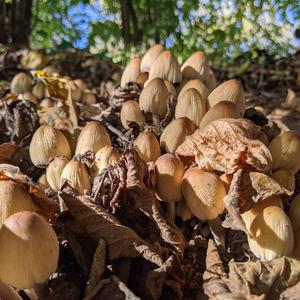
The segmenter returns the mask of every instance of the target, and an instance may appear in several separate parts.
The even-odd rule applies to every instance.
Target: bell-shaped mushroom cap
[[[174,95],[172,96],[177,96],[177,92],[174,86],[170,81],[166,80],[164,80],[164,82],[168,90],[169,94]]]
[[[172,83],[180,83],[182,79],[182,76],[177,58],[169,51],[165,50],[158,57],[153,64],[150,70],[149,75],[149,79],[159,78],[170,81]]]
[[[205,84],[200,80],[198,79],[194,79],[186,82],[181,88],[178,96],[183,93],[188,89],[193,88],[197,90],[207,102],[208,99],[209,91]]]
[[[166,152],[174,154],[178,146],[183,143],[186,137],[187,136],[193,134],[196,129],[195,125],[194,124],[190,119],[183,117],[184,118],[179,118],[175,119],[169,123],[163,131],[161,136],[160,139],[160,143],[161,147],[165,149]]]
[[[127,83],[132,82],[137,82],[137,79],[140,73],[140,66],[141,62],[140,58],[136,57],[130,61],[124,70],[121,79],[121,87],[124,87]]]
[[[194,215],[201,220],[211,220],[215,219],[218,215],[222,213],[224,209],[224,203],[223,199],[226,194],[224,183],[221,181],[217,175],[211,172],[206,172],[201,170],[197,167],[189,169],[185,172],[182,182],[182,190],[184,198],[192,213]]]
[[[212,121],[219,119],[226,118],[240,118],[240,113],[235,103],[234,103],[227,101],[221,101],[214,106],[209,109],[202,119],[200,124],[200,128],[204,128],[207,125]]]
[[[206,57],[205,53],[202,51],[198,51],[194,53],[185,61],[186,62],[182,65],[181,70],[183,78],[192,79],[199,79],[203,81],[204,82],[208,79],[209,73],[209,69],[208,60]]]
[[[201,95],[196,89],[192,88],[191,88],[189,89],[188,89],[178,97],[178,98],[175,110],[175,118],[183,117],[187,117],[188,118],[198,127],[200,124],[201,120],[205,114],[206,112],[206,104],[204,99]]]
[[[22,289],[30,288],[37,284],[45,282],[51,274],[55,272],[58,262],[59,249],[58,245],[58,241],[55,233],[51,226],[41,217],[35,213],[27,211],[23,211],[11,215],[5,222],[0,229],[0,266],[0,279],[5,283],[14,286],[15,288]]]
[[[241,118],[244,114],[245,110],[245,101],[243,88],[241,84],[238,80],[233,79],[224,82],[220,85],[218,86],[209,94],[208,99],[210,107],[212,107],[218,103],[222,101],[228,101],[232,102],[236,104],[240,112],[240,114]]]
[[[145,117],[139,106],[138,102],[134,100],[128,100],[122,104],[120,115],[121,122],[123,126],[125,129],[129,129],[128,122],[133,122],[137,124],[141,127],[145,122]]]
[[[292,223],[294,231],[298,230],[300,227],[300,194],[297,194],[292,201],[289,210],[289,217]]]
[[[182,178],[184,174],[184,166],[182,162],[172,154],[167,153],[161,156],[157,159],[155,163],[156,175],[156,190],[157,194],[161,201],[170,202],[179,202],[182,198],[181,188],[181,184]]]
[[[142,111],[152,113],[153,118],[162,119],[167,112],[168,98],[168,90],[163,80],[159,78],[154,78],[156,79],[151,80],[147,85],[142,91],[140,95],[139,102],[140,107]]]
[[[15,93],[16,94],[21,94],[26,92],[30,92],[32,91],[32,87],[33,81],[32,83],[32,78],[29,74],[21,72],[19,73],[17,73],[13,78],[11,82],[11,87],[10,85],[11,92]]]
[[[95,156],[95,170],[98,174],[102,173],[100,172],[109,165],[115,166],[116,165],[117,165],[120,160],[121,156],[118,150],[114,148],[111,146],[105,146],[99,150],[98,151]]]
[[[141,71],[147,73],[149,73],[150,69],[154,62],[158,57],[164,50],[164,48],[162,45],[158,44],[154,44],[151,48],[147,50],[147,51],[144,55],[141,62]]]

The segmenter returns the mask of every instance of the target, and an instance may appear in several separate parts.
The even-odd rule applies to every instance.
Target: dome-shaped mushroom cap
[[[159,78],[170,81],[172,83],[180,83],[182,80],[182,76],[177,58],[169,51],[165,50],[160,54],[151,67],[149,74],[149,79]]]
[[[140,73],[140,66],[141,62],[140,58],[135,57],[130,61],[124,70],[121,79],[121,87],[124,87],[127,83],[132,82],[137,82],[137,79]]]
[[[27,92],[31,92],[32,90],[32,78],[29,74],[21,72],[15,75],[11,82],[11,87],[10,85],[11,92],[18,94],[21,94]]]
[[[193,88],[197,90],[206,101],[208,100],[209,91],[207,87],[201,80],[197,79],[193,79],[188,81],[182,86],[178,95],[178,97],[188,89]]]
[[[58,242],[55,232],[45,220],[35,213],[24,211],[12,215],[8,218],[0,229],[0,280],[19,289],[23,289],[30,288],[37,284],[45,282],[51,274],[55,271],[57,267],[59,251]]]
[[[158,57],[164,50],[164,48],[162,45],[158,44],[154,44],[151,48],[147,50],[147,51],[144,55],[141,62],[141,72],[149,73],[150,69],[154,62]]]

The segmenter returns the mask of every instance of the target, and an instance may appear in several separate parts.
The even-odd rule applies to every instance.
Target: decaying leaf
[[[56,202],[52,199],[48,198],[44,192],[40,187],[33,183],[30,178],[19,171],[19,168],[12,165],[6,164],[0,164],[0,180],[12,180],[17,182],[21,184],[25,190],[27,190],[31,197],[36,208],[38,213],[42,215],[47,219],[54,221],[56,217],[56,213],[58,212],[58,208]]]
[[[226,219],[223,223],[223,226],[236,230],[241,230],[248,234],[248,232],[242,219],[240,214],[252,208],[257,203],[273,196],[285,196],[290,195],[294,192],[286,189],[279,184],[273,179],[265,174],[257,172],[249,172],[243,169],[239,169],[233,176],[229,191],[224,200],[228,215]]]
[[[262,172],[266,173],[270,170],[272,161],[271,155],[268,149],[262,142],[257,139],[261,129],[249,120],[243,119],[219,119],[212,122],[202,129],[196,130],[194,134],[186,137],[184,143],[180,145],[176,151],[176,154],[183,158],[195,157],[198,166],[202,169],[214,170],[224,172],[228,174],[234,173],[238,169],[247,167]]]
[[[80,225],[84,228],[88,235],[97,242],[102,239],[106,242],[108,255],[109,259],[113,260],[122,257],[143,257],[158,266],[162,266],[163,262],[162,258],[157,254],[147,242],[142,239],[131,229],[123,225],[112,215],[99,205],[93,204],[91,200],[83,196],[80,196],[70,187],[66,183],[62,190],[59,194],[72,214]]]
[[[231,299],[287,299],[286,296],[289,290],[293,293],[292,287],[299,283],[300,277],[300,261],[291,258],[284,257],[263,262],[262,261],[239,263],[231,261],[229,264],[229,272],[225,278],[222,273],[220,277],[218,274],[207,282],[204,287],[205,293],[212,299],[224,300]],[[221,289],[217,287],[222,287]]]

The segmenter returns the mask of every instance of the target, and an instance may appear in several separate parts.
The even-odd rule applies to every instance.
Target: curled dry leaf
[[[185,141],[176,149],[176,154],[184,159],[194,157],[198,165],[202,169],[215,170],[227,173],[227,174],[234,173],[237,169],[246,167],[254,169],[260,172],[266,173],[270,170],[272,161],[271,155],[267,147],[260,141],[257,138],[261,130],[259,126],[256,125],[249,120],[243,119],[219,119],[212,122],[202,129],[197,129],[193,135],[186,137]]]
[[[30,178],[19,171],[19,168],[11,165],[5,164],[0,164],[0,180],[12,180],[21,184],[25,190],[29,193],[32,199],[38,213],[43,216],[48,220],[55,221],[56,215],[58,212],[58,208],[55,200],[47,197],[43,190],[38,185],[34,184]]]
[[[204,285],[204,292],[212,299],[224,300],[233,299],[292,299],[290,298],[284,298],[290,289],[291,294],[293,291],[292,287],[298,284],[300,277],[300,261],[292,258],[283,257],[274,260],[262,262],[262,261],[238,263],[231,261],[229,264],[229,272],[226,277],[215,272],[215,276]]]
[[[101,239],[105,241],[107,246],[109,259],[113,260],[122,257],[137,257],[141,256],[158,266],[162,266],[163,262],[162,258],[157,254],[147,242],[142,239],[131,229],[123,225],[112,215],[99,205],[93,204],[91,200],[83,196],[79,196],[67,183],[62,187],[62,191],[59,194],[74,217],[77,221],[85,230],[88,235],[97,242]]]
[[[257,203],[271,197],[278,196],[285,196],[290,195],[294,192],[286,189],[270,177],[265,174],[257,172],[249,172],[243,169],[239,169],[233,176],[229,191],[224,200],[228,215],[226,219],[223,223],[223,226],[236,230],[241,230],[248,234],[248,232],[242,219],[240,214],[252,208]]]

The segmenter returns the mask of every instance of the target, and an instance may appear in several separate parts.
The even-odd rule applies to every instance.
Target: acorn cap
[[[169,51],[165,50],[160,54],[151,67],[149,74],[149,79],[151,80],[155,78],[159,78],[170,81],[172,83],[180,83],[182,80],[182,75],[181,73],[179,64],[176,57]]]
[[[146,130],[142,132],[141,132],[137,138],[134,142],[134,148],[138,153],[140,158],[144,160],[145,162],[156,161],[157,159],[161,154],[160,146],[156,137],[152,131]]]
[[[147,50],[142,59],[141,64],[141,72],[149,73],[150,69],[154,62],[158,57],[164,50],[164,48],[162,45],[158,44],[154,44],[151,48]]]
[[[186,90],[186,91],[179,95],[176,106],[175,111],[175,118],[184,117],[186,117],[190,119],[197,127],[199,126],[202,119],[206,112],[206,104],[204,99],[201,95],[196,89],[192,88]]]
[[[0,205],[0,227],[8,217],[17,212],[28,210],[29,211],[35,211],[35,207],[31,198],[29,194],[22,186],[22,185],[12,180],[0,180],[0,200],[1,198]]]
[[[21,94],[26,92],[30,92],[32,91],[32,87],[33,81],[32,83],[32,78],[29,74],[21,72],[19,73],[17,73],[13,78],[11,82],[10,91],[16,94]]]
[[[84,194],[84,192],[90,193],[91,189],[91,182],[88,171],[85,165],[79,161],[75,160],[70,160],[65,166],[61,174],[61,184],[63,184],[64,180],[68,180],[66,181],[75,189],[79,192],[83,194]]]
[[[295,174],[300,168],[300,160],[299,156],[300,150],[300,133],[293,131],[287,131],[283,132],[272,140],[269,145],[269,149],[271,153],[272,157],[272,170],[276,170],[280,168],[284,168],[293,171]]]
[[[245,110],[245,101],[243,88],[241,84],[238,80],[233,79],[224,82],[220,85],[218,86],[209,94],[208,99],[210,107],[212,107],[218,103],[222,101],[229,101],[235,103],[239,110],[241,118],[244,114]]]
[[[61,175],[64,168],[68,162],[69,161],[67,158],[63,157],[57,157],[52,161],[51,161],[46,170],[46,175],[47,181],[50,187],[56,192],[58,192],[60,188]]]
[[[192,79],[199,79],[203,81],[204,83],[208,77],[209,68],[208,64],[208,60],[206,57],[205,53],[202,51],[198,51],[194,53],[184,62],[184,63],[181,68],[181,70],[183,78]]]
[[[278,169],[278,170],[272,173],[271,177],[275,180],[282,186],[288,190],[293,192],[295,188],[295,177],[294,173],[290,170],[284,169]]]
[[[63,133],[56,129],[50,126],[40,126],[35,132],[33,136],[29,147],[29,151],[31,160],[35,166],[40,167],[46,167],[52,159],[56,156],[64,156],[71,159],[71,150],[68,142],[66,138]]]
[[[209,91],[205,84],[200,80],[198,79],[194,79],[186,82],[181,88],[178,96],[183,93],[188,89],[193,88],[197,90],[207,102],[208,99]]]
[[[141,62],[140,58],[135,57],[130,61],[124,70],[121,79],[121,87],[124,87],[127,83],[132,82],[137,82],[138,75],[140,74],[140,66]]]
[[[92,122],[88,122],[85,126],[80,133],[78,138],[77,143],[75,154],[83,154],[89,151],[96,153],[98,150],[107,145],[111,145],[111,142],[110,137],[107,131],[99,122],[94,121]]]
[[[203,117],[200,123],[200,129],[205,127],[207,125],[212,121],[219,119],[226,118],[240,118],[240,113],[237,107],[234,103],[227,101],[221,101],[209,109],[205,115]]]
[[[163,118],[167,112],[168,98],[168,90],[163,80],[159,78],[155,78],[143,89],[140,95],[139,102],[140,109],[145,112],[151,113],[155,123],[159,123],[159,119],[163,119]]]
[[[128,100],[122,104],[120,115],[121,122],[124,128],[128,130],[129,129],[128,122],[134,122],[138,124],[141,128],[145,122],[145,117],[139,106],[138,102],[134,100]]]
[[[294,231],[298,230],[300,227],[300,194],[297,194],[292,201],[289,210],[289,217],[293,226]]]
[[[252,237],[248,236],[248,241],[250,249],[256,257],[262,260],[270,260],[284,256],[288,256],[292,254],[294,243],[294,237],[291,223],[288,217],[280,207],[274,206],[268,206],[260,212],[252,223],[251,230],[252,228]]]
[[[215,219],[218,215],[222,213],[224,209],[224,203],[223,199],[226,194],[224,183],[221,181],[217,175],[211,172],[206,172],[201,170],[197,167],[189,169],[185,172],[182,182],[182,190],[184,198],[192,213],[195,216],[200,220],[211,220]]]
[[[161,136],[160,139],[160,143],[161,147],[165,149],[166,152],[174,154],[178,146],[183,143],[186,137],[187,136],[193,134],[196,129],[196,127],[192,121],[187,118],[183,117],[184,118],[179,118],[175,119],[168,124],[163,131]]]
[[[118,150],[116,149],[111,146],[104,146],[104,147],[97,151],[96,155],[95,156],[95,169],[97,174],[100,174],[102,170],[110,165],[114,166],[118,164],[120,160],[121,156]]]
[[[159,157],[155,162],[156,178],[156,191],[158,196],[161,201],[170,202],[179,202],[182,198],[181,188],[181,184],[182,178],[184,174],[184,166],[182,162],[172,154],[164,154]]]
[[[51,226],[41,217],[34,213],[26,211],[22,211],[12,215],[8,218],[0,229],[0,262],[1,266],[0,271],[0,277],[3,282],[19,289],[23,289],[30,288],[37,284],[45,282],[49,277],[57,268],[59,252],[58,241],[55,233]]]

